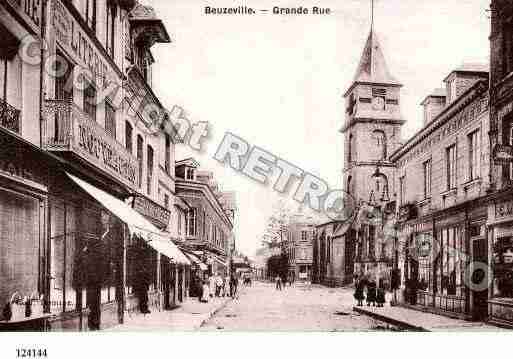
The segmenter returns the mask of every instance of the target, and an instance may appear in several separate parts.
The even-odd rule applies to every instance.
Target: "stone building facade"
[[[469,275],[478,269],[479,263],[487,263],[486,227],[487,207],[485,200],[490,190],[490,147],[488,139],[489,126],[488,93],[488,77],[487,66],[468,64],[454,70],[444,79],[446,97],[441,90],[436,90],[423,101],[425,125],[389,158],[397,167],[394,187],[397,203],[397,240],[394,247],[398,250],[397,268],[402,272],[402,291],[404,303],[453,316],[478,319],[485,319],[487,314],[487,290],[468,284]],[[433,105],[441,107],[433,112]]]
[[[315,231],[315,224],[313,219],[305,217],[301,214],[293,215],[286,227],[286,234],[285,249],[289,264],[288,276],[290,281],[312,281],[313,248],[313,243]]]
[[[188,208],[184,202],[175,198],[174,159],[174,138],[153,125],[158,121],[163,125],[171,119],[152,88],[152,47],[156,42],[169,43],[170,38],[165,27],[152,8],[133,1],[110,0],[5,1],[0,4],[2,39],[0,55],[1,67],[0,133],[4,144],[0,157],[2,168],[0,211],[2,215],[0,245],[5,256],[0,273],[0,299],[2,307],[9,304],[13,314],[2,326],[23,329],[86,330],[104,328],[124,321],[125,313],[143,308],[168,308],[180,303],[187,293],[189,260],[174,243],[180,241],[176,225],[171,220],[180,206]],[[33,315],[20,321],[17,310],[29,298],[33,298]],[[30,250],[23,247],[21,237],[32,243]]]
[[[177,195],[188,204],[189,208],[185,214],[184,240],[180,245],[185,250],[192,253],[208,266],[208,270],[198,273],[198,277],[219,273],[223,276],[230,275],[230,266],[231,254],[234,247],[234,227],[233,223],[237,211],[236,198],[234,192],[222,192],[212,172],[201,169],[199,163],[191,158],[176,162],[176,172],[177,180],[176,185]]]

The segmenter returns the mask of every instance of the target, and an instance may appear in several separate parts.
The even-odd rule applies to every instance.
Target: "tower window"
[[[383,88],[372,88],[372,96],[375,97],[386,97],[387,93],[387,90]]]
[[[399,201],[400,205],[403,205],[405,203],[406,197],[406,186],[405,188],[406,182],[406,178],[407,177],[403,176],[399,178]]]
[[[372,138],[374,139],[376,147],[376,159],[381,161],[382,160],[386,160],[387,156],[387,145],[386,136],[383,130],[374,130],[372,134]]]

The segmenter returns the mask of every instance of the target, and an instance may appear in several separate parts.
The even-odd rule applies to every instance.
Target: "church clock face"
[[[381,97],[374,97],[372,100],[372,108],[375,110],[384,110],[385,106],[385,102],[383,98]]]

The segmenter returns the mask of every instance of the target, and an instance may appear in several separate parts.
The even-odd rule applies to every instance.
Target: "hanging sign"
[[[513,147],[508,145],[496,144],[492,151],[492,157],[495,163],[498,164],[508,164],[513,163]]]

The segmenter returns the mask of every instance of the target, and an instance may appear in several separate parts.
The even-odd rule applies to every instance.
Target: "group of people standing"
[[[213,274],[207,280],[203,280],[199,297],[200,301],[205,303],[215,296],[216,297],[227,297],[229,296],[233,298],[237,298],[238,279],[236,275],[229,276],[223,277],[218,273]]]
[[[367,306],[371,306],[383,307],[385,300],[385,290],[382,284],[377,287],[375,280],[368,280],[364,278],[356,280],[355,290],[354,297],[357,301],[357,306],[363,306],[363,301],[366,300]]]
[[[290,287],[292,285],[292,281],[291,280],[289,281],[288,282],[287,277],[283,277],[283,280],[281,276],[276,276],[275,279],[275,286],[276,290],[280,290],[280,291],[289,283]]]

